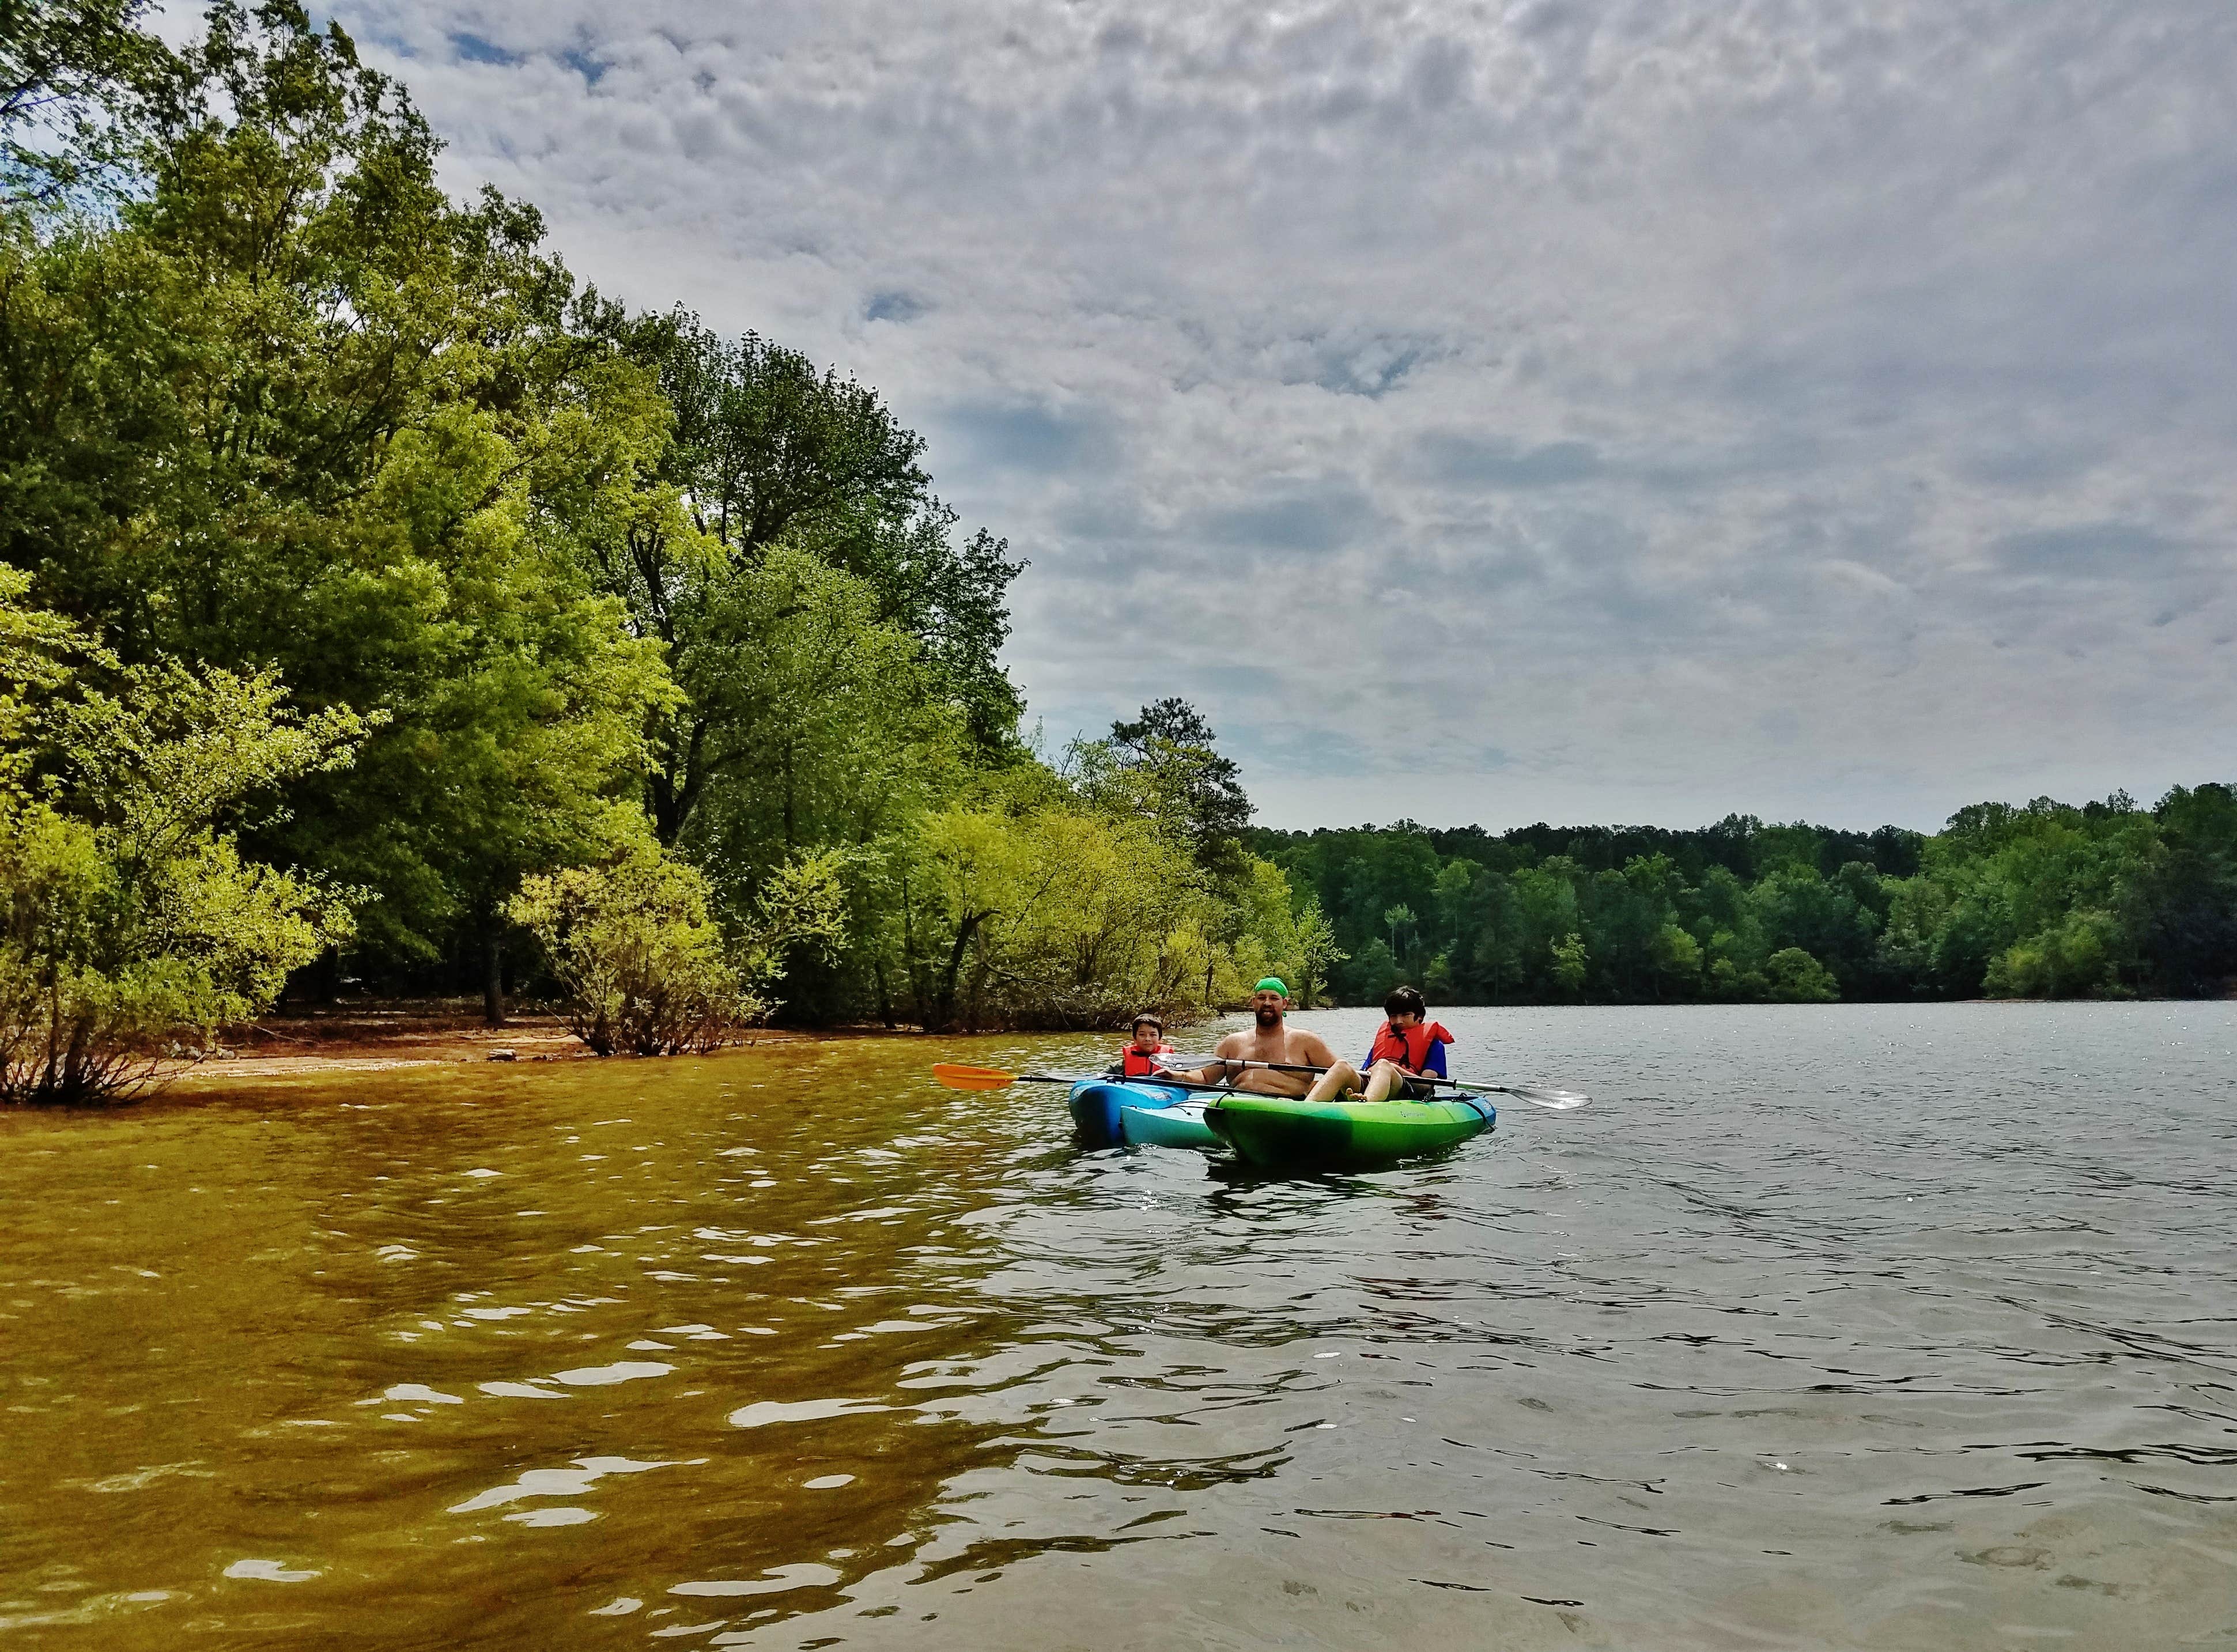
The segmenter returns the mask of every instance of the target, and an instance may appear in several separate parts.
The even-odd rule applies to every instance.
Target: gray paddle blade
[[[1455,1080],[1456,1084],[1468,1090],[1504,1095],[1553,1110],[1567,1110],[1584,1107],[1589,1103],[1591,1098],[1581,1093],[1547,1087],[1480,1084],[1470,1080]]]
[[[1519,1100],[1554,1110],[1567,1110],[1585,1107],[1591,1099],[1584,1094],[1562,1089],[1523,1086],[1508,1087],[1505,1092]]]

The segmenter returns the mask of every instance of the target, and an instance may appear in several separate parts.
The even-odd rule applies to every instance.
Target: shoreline
[[[500,1027],[485,1024],[477,999],[454,1000],[401,1000],[364,1005],[276,1009],[252,1022],[224,1030],[217,1052],[193,1060],[165,1061],[157,1070],[154,1087],[138,1099],[143,1103],[176,1095],[188,1087],[446,1066],[587,1061],[637,1058],[598,1056],[569,1031],[558,1014],[531,1008],[511,1013]],[[753,1028],[731,1048],[780,1043],[826,1041],[874,1032],[881,1036],[917,1036],[912,1032],[861,1029],[812,1030]]]
[[[198,1059],[162,1061],[149,1087],[119,1106],[134,1107],[205,1098],[217,1089],[291,1080],[443,1067],[636,1060],[631,1056],[598,1057],[569,1031],[558,1014],[541,1008],[523,1008],[495,1028],[484,1023],[478,997],[452,999],[378,1001],[359,1004],[283,1008],[223,1033],[218,1052]],[[876,1039],[951,1038],[915,1028],[863,1025],[826,1028],[756,1028],[726,1049]],[[2234,993],[2218,998],[2112,1001],[2004,999],[1935,1001],[1947,1004],[2017,1005],[2056,1002],[2214,1003],[2237,1000]],[[1698,1006],[1676,1001],[1614,1006],[1479,1006],[1495,1008],[1620,1008],[1674,1009]],[[1858,1000],[1806,1008],[1833,1008],[1890,1001]],[[1791,1007],[1713,1005],[1707,1008]]]

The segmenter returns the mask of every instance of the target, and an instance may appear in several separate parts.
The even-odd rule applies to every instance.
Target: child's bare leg
[[[1308,1101],[1320,1102],[1334,1099],[1347,1089],[1357,1089],[1363,1081],[1359,1072],[1347,1061],[1338,1060],[1331,1067],[1316,1079],[1305,1098]]]
[[[1399,1086],[1402,1076],[1401,1070],[1395,1061],[1387,1059],[1376,1061],[1367,1078],[1362,1094],[1362,1100],[1373,1102],[1388,1100]]]

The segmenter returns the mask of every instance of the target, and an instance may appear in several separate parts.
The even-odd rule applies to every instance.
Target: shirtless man
[[[1250,1000],[1256,1025],[1250,1030],[1229,1034],[1217,1046],[1216,1055],[1228,1060],[1212,1061],[1194,1075],[1205,1083],[1228,1082],[1236,1091],[1300,1098],[1306,1094],[1314,1074],[1237,1067],[1230,1063],[1248,1061],[1327,1068],[1335,1065],[1336,1057],[1323,1039],[1312,1032],[1287,1029],[1283,1020],[1289,1001],[1285,983],[1271,975],[1258,982]]]

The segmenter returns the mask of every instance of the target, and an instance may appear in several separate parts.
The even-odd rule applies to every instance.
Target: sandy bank
[[[165,1065],[162,1083],[174,1093],[184,1087],[464,1063],[598,1060],[551,1014],[524,1010],[495,1028],[483,1023],[478,1000],[460,999],[342,1005],[279,1010],[246,1026],[227,1029],[218,1053],[194,1061]],[[749,1034],[753,1043],[784,1042],[826,1036],[763,1028]]]

